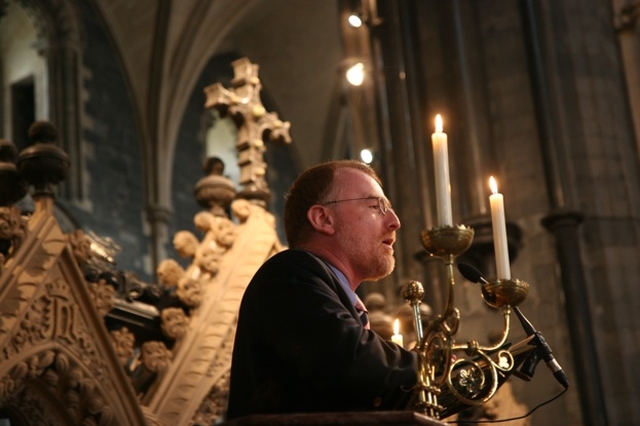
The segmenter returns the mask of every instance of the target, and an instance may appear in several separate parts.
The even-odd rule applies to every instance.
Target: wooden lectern
[[[221,424],[224,426],[263,426],[267,425],[304,426],[328,426],[339,425],[344,426],[359,425],[392,426],[411,426],[415,425],[424,426],[444,426],[447,424],[422,414],[411,411],[383,411],[379,412],[354,412],[320,413],[281,414],[261,415],[252,415],[235,419]]]

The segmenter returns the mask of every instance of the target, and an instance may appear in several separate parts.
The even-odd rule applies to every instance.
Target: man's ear
[[[313,228],[319,232],[329,235],[333,235],[335,231],[334,224],[334,220],[328,209],[326,207],[319,205],[314,205],[309,209],[307,213],[307,217],[309,221]]]

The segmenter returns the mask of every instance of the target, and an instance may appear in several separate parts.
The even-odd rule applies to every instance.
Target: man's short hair
[[[323,163],[310,167],[299,175],[293,183],[286,197],[284,216],[285,231],[289,247],[294,248],[299,246],[308,240],[314,231],[307,217],[307,213],[312,206],[328,201],[328,197],[335,192],[334,179],[337,170],[350,168],[361,171],[372,177],[381,185],[380,179],[374,170],[366,164],[355,160],[337,160]]]

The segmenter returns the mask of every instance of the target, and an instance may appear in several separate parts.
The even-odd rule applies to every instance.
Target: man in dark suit
[[[370,167],[357,161],[345,160],[321,164],[304,171],[291,186],[285,208],[285,229],[290,249],[273,256],[258,271],[247,288],[241,304],[233,354],[227,419],[254,414],[405,409],[417,379],[417,355],[383,339],[368,328],[365,309],[355,291],[361,282],[380,279],[390,274],[395,266],[393,246],[400,223],[381,187],[380,179]]]

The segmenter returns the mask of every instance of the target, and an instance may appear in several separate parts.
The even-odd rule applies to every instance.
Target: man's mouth
[[[395,239],[393,238],[389,238],[384,240],[383,239],[383,244],[387,245],[391,247],[392,247],[395,242]]]

